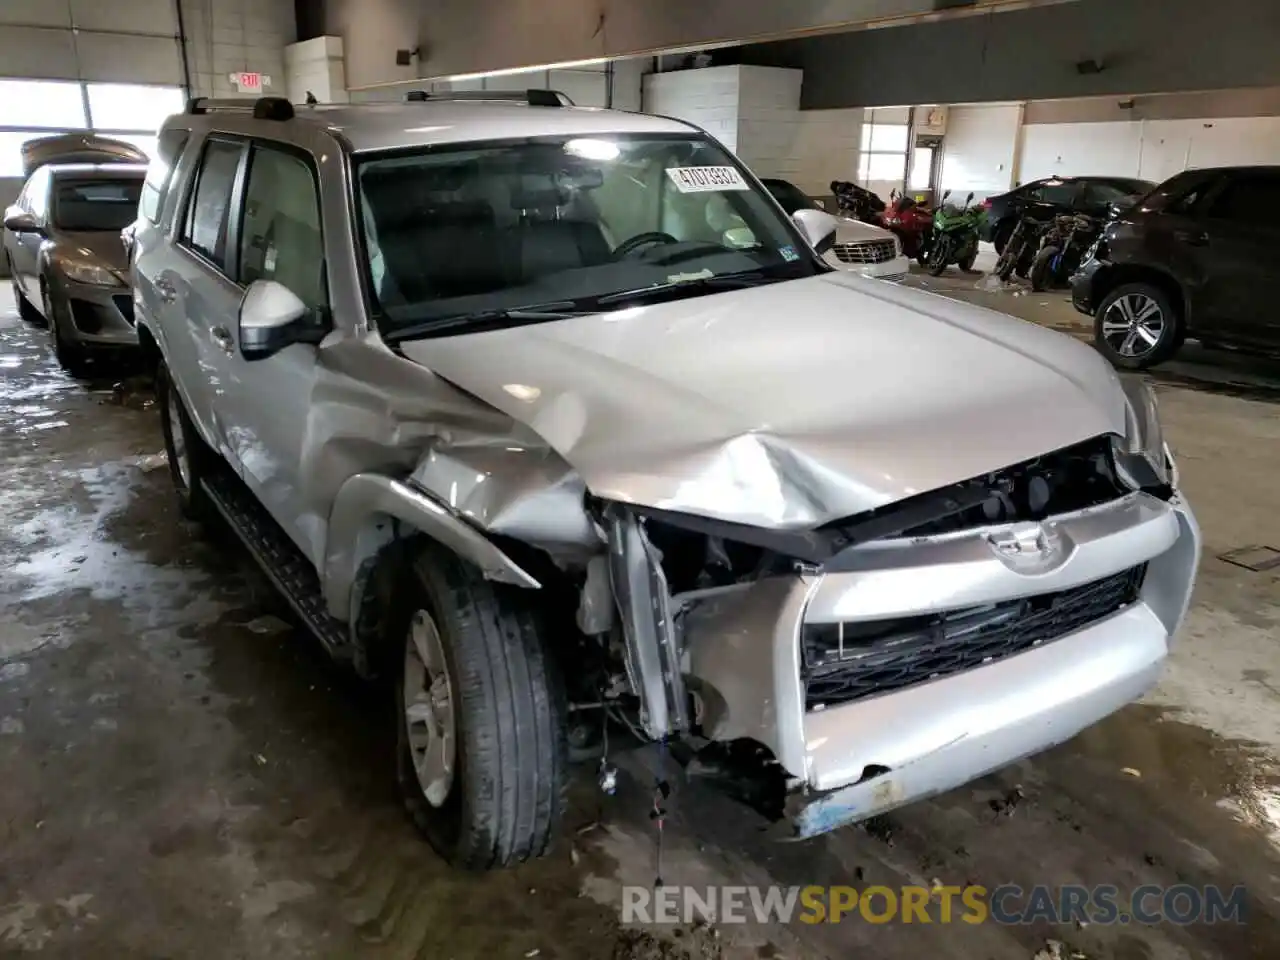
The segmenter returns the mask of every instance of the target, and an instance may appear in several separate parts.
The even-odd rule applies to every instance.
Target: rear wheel
[[[184,515],[189,519],[197,521],[209,521],[214,517],[215,509],[201,482],[209,473],[215,456],[196,431],[173,384],[166,364],[162,360],[156,369],[155,390],[171,477]]]
[[[1007,245],[1000,255],[994,271],[1002,282],[1008,282],[1014,272],[1020,257],[1020,250]]]
[[[1046,246],[1039,251],[1032,264],[1029,273],[1033,290],[1040,292],[1048,289],[1052,282],[1052,261],[1060,252],[1057,246]]]
[[[563,695],[551,657],[524,598],[495,587],[474,568],[444,550],[429,545],[419,553],[398,600],[392,635],[400,634],[402,649],[395,683],[398,727],[397,776],[406,807],[416,826],[441,856],[462,869],[491,869],[542,855],[548,849],[563,814],[568,758]]]
[[[6,254],[6,264],[11,280],[11,284],[14,301],[20,317],[26,322],[35,325],[41,324],[44,318],[40,314],[39,310],[29,301],[21,289],[18,277],[11,259]]]
[[[1095,345],[1116,366],[1127,369],[1142,369],[1169,359],[1181,345],[1183,337],[1181,320],[1168,294],[1156,286],[1144,282],[1119,286],[1104,298],[1095,314]]]
[[[998,254],[1003,253],[1014,231],[1016,225],[1008,221],[998,224],[992,235],[992,242]]]

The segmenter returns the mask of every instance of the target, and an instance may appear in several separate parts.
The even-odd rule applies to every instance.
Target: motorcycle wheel
[[[961,271],[965,273],[970,273],[974,272],[974,266],[978,252],[976,248],[960,260],[956,262]]]
[[[1051,261],[1059,254],[1059,248],[1055,246],[1046,246],[1039,251],[1029,271],[1033,291],[1040,292],[1047,290],[1052,285],[1052,278]]]
[[[995,269],[996,274],[1002,282],[1008,282],[1014,272],[1020,258],[1020,251],[1014,249],[1012,245],[1006,245],[1005,249],[998,259]]]
[[[946,269],[950,262],[950,243],[944,240],[936,243],[928,257],[928,272],[935,277],[940,276]]]

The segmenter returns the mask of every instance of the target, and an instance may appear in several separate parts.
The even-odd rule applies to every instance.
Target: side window
[[[1131,193],[1113,184],[1095,182],[1087,185],[1086,202],[1090,204],[1110,204],[1125,199]]]
[[[41,167],[30,178],[27,188],[29,192],[27,197],[28,211],[40,222],[46,220],[49,212],[48,207],[50,180],[50,172],[47,167]]]
[[[220,140],[210,140],[205,145],[197,178],[182,233],[182,242],[223,270],[227,270],[228,260],[226,251],[232,192],[236,173],[242,152],[242,144]]]
[[[1066,183],[1055,181],[1046,181],[1035,190],[1035,199],[1056,206],[1067,208],[1073,207],[1079,194],[1079,185],[1075,183]]]
[[[1273,226],[1280,213],[1280,179],[1266,176],[1240,176],[1226,181],[1222,189],[1213,197],[1209,199],[1205,215],[1213,219],[1257,226]]]
[[[252,150],[245,189],[243,221],[240,229],[239,280],[246,285],[260,279],[275,280],[288,288],[311,308],[325,308],[328,303],[317,179],[312,166],[296,154],[256,143]]]
[[[158,222],[176,162],[189,138],[189,131],[184,129],[170,129],[162,131],[158,138],[156,153],[148,169],[142,192],[139,208],[141,214],[154,224]]]

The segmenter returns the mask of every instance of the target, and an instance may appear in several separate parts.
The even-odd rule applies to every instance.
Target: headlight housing
[[[1125,435],[1116,450],[1117,466],[1124,478],[1135,488],[1172,487],[1176,482],[1176,473],[1171,455],[1164,440],[1155,394],[1149,384],[1138,376],[1122,375],[1119,380],[1126,399],[1126,426]]]
[[[64,260],[59,263],[59,267],[69,280],[79,283],[100,286],[125,286],[124,282],[115,272],[104,266],[88,261]]]

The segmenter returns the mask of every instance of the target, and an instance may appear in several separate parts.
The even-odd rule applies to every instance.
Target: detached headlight
[[[1138,376],[1121,375],[1120,382],[1126,398],[1126,432],[1122,442],[1116,451],[1117,466],[1127,481],[1136,488],[1169,487],[1176,483],[1176,474],[1171,455],[1164,440],[1154,390]]]
[[[110,269],[98,264],[84,261],[64,260],[59,265],[64,274],[72,281],[84,284],[102,286],[125,286],[124,281]]]

